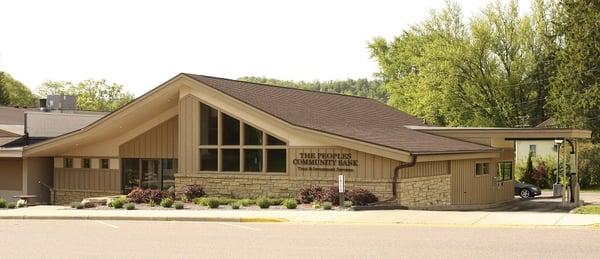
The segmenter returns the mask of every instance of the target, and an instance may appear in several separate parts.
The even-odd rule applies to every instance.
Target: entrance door
[[[160,189],[161,187],[160,171],[161,167],[161,161],[158,159],[142,159],[141,162],[141,187],[144,189]]]

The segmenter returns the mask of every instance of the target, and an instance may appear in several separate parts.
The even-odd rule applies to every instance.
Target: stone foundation
[[[401,204],[408,207],[414,207],[421,208],[451,205],[451,175],[440,175],[442,176],[422,177],[407,179],[403,179],[399,184],[399,193]]]
[[[295,197],[301,188],[313,185],[326,187],[331,186],[338,186],[337,177],[294,177],[282,175],[250,175],[224,174],[199,174],[191,176],[176,175],[176,193],[181,193],[187,185],[197,184],[203,186],[208,195],[218,195],[236,197],[256,197],[260,196],[277,197]],[[423,177],[399,180],[398,187],[400,204],[409,207],[429,207],[451,205],[451,184],[450,175],[441,175],[443,176]],[[347,178],[345,188],[349,190],[358,187],[367,189],[374,193],[380,200],[392,199],[392,184],[391,179],[378,179],[380,180]]]
[[[94,191],[72,190],[55,190],[55,199],[54,204],[59,205],[63,205],[68,204],[72,202],[81,202],[85,198],[116,195],[122,194],[119,192],[110,192]]]

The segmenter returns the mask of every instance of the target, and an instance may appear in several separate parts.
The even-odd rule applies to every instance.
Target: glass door
[[[141,159],[141,187],[144,189],[161,189],[161,182],[160,175],[161,163],[160,159]]]

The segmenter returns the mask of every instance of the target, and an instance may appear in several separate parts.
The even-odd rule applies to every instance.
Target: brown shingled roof
[[[369,143],[409,152],[415,154],[485,152],[495,151],[491,147],[439,136],[408,129],[405,125],[426,126],[421,120],[377,101],[368,98],[290,88],[193,74],[185,74],[193,79],[293,125]]]

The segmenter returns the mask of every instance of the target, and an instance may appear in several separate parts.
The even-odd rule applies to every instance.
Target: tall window
[[[535,157],[537,153],[537,145],[529,145],[529,151],[532,157]]]
[[[287,166],[287,146],[286,142],[278,138],[268,134],[227,114],[220,112],[213,108],[201,103],[200,112],[200,145],[199,149],[200,171],[204,171],[213,172],[217,171],[224,172],[286,172]]]
[[[73,168],[73,158],[64,158],[63,163],[63,167],[66,168]]]
[[[91,160],[88,158],[83,158],[82,161],[82,168],[88,169],[91,168]]]
[[[109,159],[100,159],[100,168],[103,169],[109,169],[110,166]]]
[[[497,163],[497,175],[496,177],[497,181],[505,181],[512,180],[512,176],[513,164],[511,161],[503,161]]]

